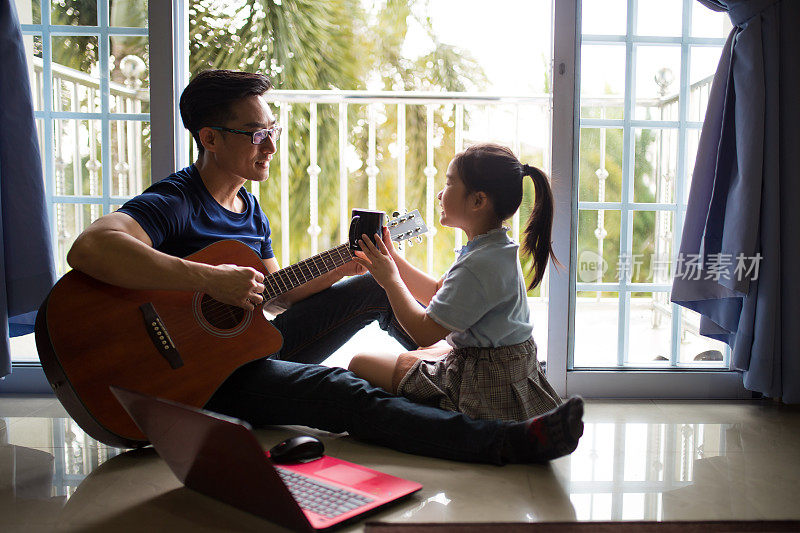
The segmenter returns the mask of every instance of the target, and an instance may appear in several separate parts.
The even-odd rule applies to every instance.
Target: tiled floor
[[[324,440],[330,455],[421,482],[424,490],[371,518],[390,521],[496,521],[732,519],[800,519],[800,410],[767,402],[588,401],[585,419],[586,430],[577,452],[546,465],[499,467],[458,463],[413,456],[357,442],[350,437],[314,432]],[[183,488],[164,463],[151,449],[128,452],[102,446],[84,435],[53,398],[0,397],[0,522],[2,531],[92,530],[97,531],[246,531],[283,530],[273,524]],[[256,431],[261,443],[267,448],[290,435],[310,430],[292,427]],[[359,531],[364,526],[356,524],[343,531]]]

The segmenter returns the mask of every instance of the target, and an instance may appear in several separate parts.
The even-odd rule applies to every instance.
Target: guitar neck
[[[327,273],[352,260],[354,256],[347,243],[336,247],[284,268],[266,276],[264,280],[265,290],[263,294],[265,301],[276,297]]]

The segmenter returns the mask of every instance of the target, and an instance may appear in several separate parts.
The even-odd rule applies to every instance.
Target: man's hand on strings
[[[368,270],[364,267],[354,261],[350,261],[336,268],[335,272],[341,276],[351,276],[365,274]]]
[[[220,302],[240,307],[248,310],[252,310],[263,302],[262,294],[265,290],[264,281],[264,275],[256,269],[249,267],[243,267],[232,264],[222,264],[214,267],[208,281],[208,286],[205,291],[210,296]]]

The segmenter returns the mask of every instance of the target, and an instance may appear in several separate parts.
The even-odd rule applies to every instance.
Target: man
[[[272,321],[285,340],[279,353],[245,365],[232,374],[206,404],[207,409],[246,420],[254,426],[300,424],[350,435],[407,452],[460,460],[498,463],[548,460],[573,451],[582,432],[582,403],[577,399],[540,418],[518,423],[474,420],[463,415],[413,403],[375,387],[346,370],[318,365],[357,331],[374,320],[408,349],[418,348],[396,321],[384,292],[369,275],[362,275],[353,261],[288,292],[265,306],[279,315]],[[269,273],[279,270],[271,245],[269,222],[255,198],[242,187],[249,180],[266,181],[280,131],[264,95],[272,86],[264,75],[213,69],[196,75],[181,95],[180,109],[183,122],[197,143],[199,154],[196,163],[156,183],[114,213],[99,218],[79,236],[66,258],[71,266],[107,283],[133,289],[185,290],[203,292],[222,302],[253,310],[262,303],[263,275],[255,269],[233,265],[211,266],[181,258],[224,238],[236,238],[251,247],[262,259]]]

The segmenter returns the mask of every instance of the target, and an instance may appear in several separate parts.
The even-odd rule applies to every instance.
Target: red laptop
[[[211,412],[112,386],[111,390],[177,477],[187,487],[295,530],[312,531],[330,528],[404,497],[423,488],[420,484],[327,456],[306,463],[273,465],[245,422]]]

